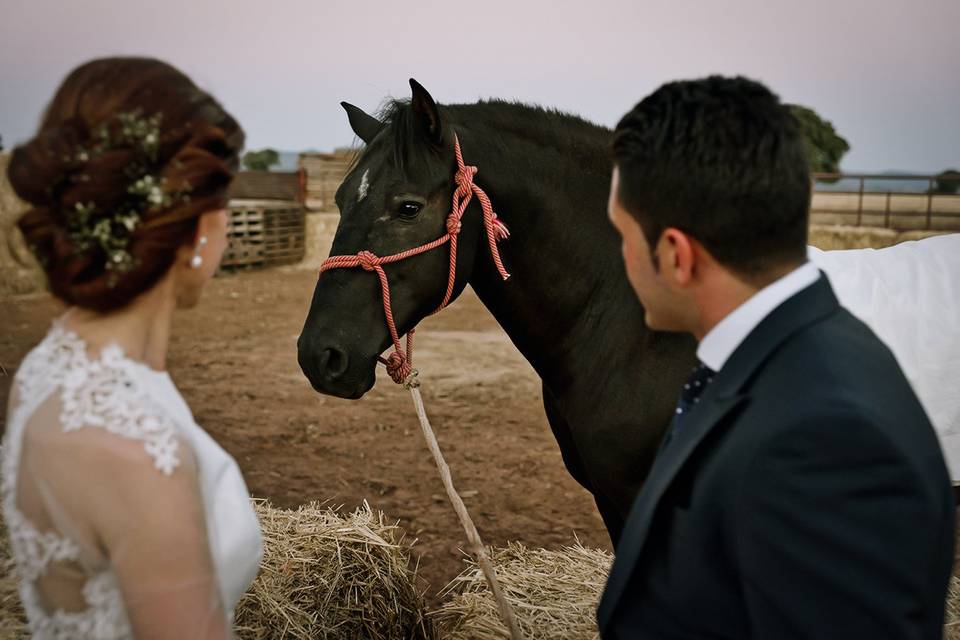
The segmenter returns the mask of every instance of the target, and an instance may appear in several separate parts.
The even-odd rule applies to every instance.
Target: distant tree
[[[960,192],[960,171],[953,169],[948,169],[938,174],[934,181],[933,185],[929,190],[930,193],[937,194],[955,194]]]
[[[840,173],[840,163],[844,155],[850,150],[850,146],[846,139],[839,135],[831,122],[824,119],[813,110],[801,105],[788,105],[794,115],[800,123],[805,139],[811,171],[823,173]]]
[[[1,153],[4,149],[3,140],[2,141],[2,136],[0,136],[0,151]]]
[[[249,151],[243,155],[243,164],[246,169],[256,171],[269,171],[270,167],[279,163],[279,155],[274,149],[267,148],[259,151]]]

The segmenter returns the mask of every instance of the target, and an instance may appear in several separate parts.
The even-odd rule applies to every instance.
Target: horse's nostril
[[[348,362],[348,358],[346,354],[338,349],[334,348],[326,348],[321,355],[321,371],[331,378],[335,379],[341,376],[347,370]]]

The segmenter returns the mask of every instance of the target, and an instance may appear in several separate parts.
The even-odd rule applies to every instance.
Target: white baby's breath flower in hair
[[[105,269],[114,272],[109,282],[116,284],[116,273],[128,271],[137,265],[128,248],[144,215],[173,205],[175,196],[180,202],[189,202],[189,186],[171,189],[166,180],[157,173],[161,141],[160,128],[162,113],[146,116],[139,110],[121,113],[94,129],[90,146],[77,148],[72,159],[85,163],[109,151],[120,149],[135,151],[136,157],[123,171],[132,179],[127,188],[128,197],[109,211],[99,210],[95,202],[78,202],[67,214],[67,233],[79,254],[98,249],[103,253]]]

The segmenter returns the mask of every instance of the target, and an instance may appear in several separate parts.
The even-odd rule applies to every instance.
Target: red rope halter
[[[387,359],[379,357],[379,361],[385,365],[390,376],[398,384],[404,383],[413,372],[413,337],[415,330],[411,329],[407,335],[406,353],[402,350],[392,311],[389,282],[382,265],[394,263],[432,250],[450,242],[450,264],[447,288],[442,303],[431,315],[443,310],[450,302],[455,284],[458,238],[462,228],[461,220],[474,194],[481,204],[491,255],[498,271],[504,280],[509,278],[499,254],[497,242],[510,236],[509,231],[495,214],[489,196],[473,182],[479,168],[464,165],[459,139],[454,136],[455,151],[458,168],[454,177],[457,187],[453,194],[451,211],[446,220],[447,233],[434,241],[406,251],[385,257],[379,257],[368,251],[361,251],[355,255],[330,257],[321,264],[320,275],[331,269],[361,267],[365,270],[375,272],[380,281],[385,317],[395,349]]]

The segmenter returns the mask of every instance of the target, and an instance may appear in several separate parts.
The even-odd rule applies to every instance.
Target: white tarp
[[[954,483],[960,482],[960,234],[952,234],[899,244],[890,248],[825,251],[810,247],[808,253],[810,260],[826,273],[842,305],[868,325],[892,350],[926,410],[937,432]]]

